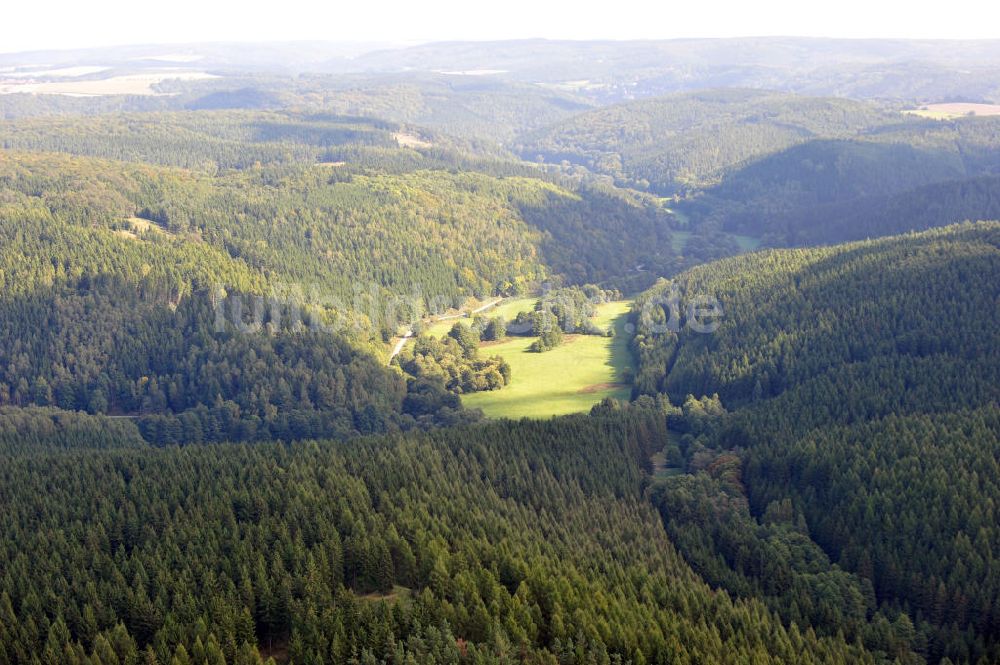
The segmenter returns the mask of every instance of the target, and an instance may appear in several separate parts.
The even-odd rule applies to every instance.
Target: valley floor
[[[485,415],[492,418],[508,417],[513,418],[526,417],[543,418],[586,411],[606,397],[628,399],[631,387],[623,381],[623,373],[632,363],[624,328],[630,304],[627,300],[599,305],[596,322],[600,327],[613,326],[616,334],[612,337],[585,335],[567,335],[562,345],[543,353],[534,353],[527,350],[535,337],[512,337],[500,343],[484,343],[481,348],[481,355],[500,355],[511,365],[512,382],[501,390],[463,395],[463,406],[482,409]]]

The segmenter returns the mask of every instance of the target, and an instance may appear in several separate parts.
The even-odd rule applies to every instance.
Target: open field
[[[672,248],[675,253],[682,254],[684,251],[688,241],[693,234],[688,231],[672,231],[670,237]]]
[[[529,296],[527,297],[513,298],[504,301],[497,306],[483,313],[490,317],[501,316],[508,321],[513,320],[519,312],[526,311],[532,311],[539,298],[536,296]]]
[[[133,216],[127,219],[127,221],[135,232],[142,233],[149,232],[160,233],[166,235],[170,235],[168,231],[167,231],[155,221],[139,217]]]
[[[393,135],[400,147],[417,148],[428,148],[432,147],[432,143],[428,142],[413,134],[404,132],[396,132]]]
[[[906,111],[911,114],[934,119],[950,119],[968,116],[995,116],[1000,115],[1000,105],[994,104],[968,103],[941,103],[922,106],[918,109]]]
[[[738,246],[743,251],[754,251],[760,246],[760,239],[753,236],[734,234],[730,234]]]
[[[684,252],[688,242],[694,233],[686,231],[671,231],[671,243],[673,251],[680,254]],[[754,251],[760,246],[760,239],[752,236],[736,234],[729,234],[733,239],[741,251]]]
[[[595,322],[601,327],[613,325],[616,333],[614,337],[567,335],[563,344],[548,352],[532,353],[527,350],[535,338],[527,337],[509,338],[504,342],[483,344],[481,355],[500,355],[511,365],[512,382],[501,390],[464,395],[463,404],[470,408],[480,408],[489,417],[527,417],[542,418],[584,411],[608,396],[626,400],[630,394],[630,387],[622,383],[623,372],[632,362],[628,346],[628,338],[623,329],[630,304],[626,300],[601,305]]]
[[[181,71],[167,71],[155,73],[132,74],[92,80],[40,81],[20,81],[0,83],[0,94],[30,93],[35,94],[49,94],[86,97],[108,95],[129,95],[154,96],[168,94],[157,92],[153,86],[168,80],[197,80],[217,78],[217,76],[203,72]]]
[[[539,298],[533,296],[503,300],[495,306],[490,305],[498,299],[488,300],[477,306],[468,306],[464,311],[473,312],[480,311],[484,316],[493,317],[499,314],[509,321],[515,317],[520,311],[531,311]],[[453,311],[435,321],[425,322],[424,335],[435,337],[441,337],[447,334],[456,323],[471,325],[473,317]],[[390,363],[412,336],[407,332],[404,336],[401,331],[399,336],[395,337],[392,342],[392,347],[387,358]]]
[[[653,477],[658,479],[667,478],[683,474],[683,469],[676,467],[668,466],[665,453],[662,451],[658,451],[651,456],[650,459],[653,469]]]
[[[129,225],[129,229],[120,229],[115,231],[115,234],[128,239],[135,240],[140,240],[140,236],[149,233],[165,236],[169,236],[173,235],[155,222],[151,220],[138,217],[130,217],[127,221]]]

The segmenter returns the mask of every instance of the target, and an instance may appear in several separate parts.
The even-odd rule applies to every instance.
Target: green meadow
[[[512,382],[500,390],[463,395],[462,400],[465,407],[482,409],[485,415],[492,418],[548,417],[586,411],[605,397],[628,399],[631,388],[624,383],[623,373],[632,361],[624,328],[630,303],[625,300],[599,305],[596,321],[600,327],[614,326],[614,337],[567,335],[563,344],[548,352],[534,353],[527,350],[535,338],[527,337],[512,337],[500,343],[483,343],[481,355],[500,355],[511,365]]]
[[[693,234],[688,231],[672,231],[670,237],[672,248],[675,253],[682,254],[683,253],[690,238]]]
[[[756,237],[752,236],[736,234],[730,234],[739,247],[741,251],[747,252],[756,250],[760,245],[760,239]]]

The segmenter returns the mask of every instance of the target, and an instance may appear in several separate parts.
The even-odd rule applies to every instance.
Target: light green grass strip
[[[605,397],[628,399],[631,387],[622,384],[624,370],[632,364],[628,346],[629,336],[623,331],[630,302],[620,301],[599,305],[595,323],[603,328],[613,324],[617,333],[612,338],[583,335],[567,335],[563,344],[548,352],[534,353],[527,351],[534,338],[518,337],[494,344],[484,344],[480,350],[481,356],[501,355],[511,365],[512,382],[501,390],[463,395],[463,404],[469,408],[481,408],[486,416],[493,418],[505,417],[514,418],[526,417],[543,418],[586,411]]]

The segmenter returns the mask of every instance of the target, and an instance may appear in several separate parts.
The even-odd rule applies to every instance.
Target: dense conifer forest
[[[689,569],[669,542],[657,515],[641,494],[644,456],[666,438],[664,423],[654,412],[600,418],[576,417],[544,423],[505,423],[411,437],[338,442],[172,447],[164,450],[132,449],[124,432],[117,450],[96,451],[82,441],[71,449],[6,451],[2,482],[5,495],[0,602],[0,660],[27,663],[33,653],[43,662],[89,663],[161,662],[259,663],[279,652],[300,663],[358,662],[445,663],[474,662],[740,662],[756,658],[792,663],[878,662],[859,646],[783,625],[764,605],[714,592]],[[49,554],[40,561],[29,554],[41,547]]]
[[[995,517],[1000,386],[998,285],[1000,281],[1000,226],[984,223],[821,249],[768,251],[695,269],[671,284],[662,284],[638,301],[636,348],[640,361],[635,390],[668,395],[678,408],[673,464],[695,475],[667,479],[657,491],[669,532],[699,571],[735,593],[773,597],[775,610],[796,621],[810,613],[849,635],[861,630],[863,643],[876,645],[855,622],[877,609],[884,614],[881,640],[901,640],[934,662],[946,657],[957,663],[998,658],[996,559],[1000,536]],[[692,331],[671,294],[674,287],[678,294],[713,293],[728,306],[714,335]],[[708,410],[685,396],[715,393],[719,407]],[[825,594],[856,600],[823,608]],[[793,591],[823,583],[828,591]]]
[[[145,46],[0,58],[0,665],[586,665],[749,664],[988,665],[1000,660],[1000,227],[1000,157],[1000,120],[935,110],[937,101],[988,109],[1000,99],[996,44],[917,42],[828,42],[775,38],[752,41],[448,43],[345,54],[321,45],[194,45],[207,78],[163,79],[139,94],[54,95],[10,89],[62,83],[41,66],[101,65],[70,83],[96,86],[124,73],[155,77],[157,55]],[[580,406],[560,411],[540,396],[530,420],[462,406],[517,388],[518,369]],[[565,378],[588,361],[600,376],[565,390]]]

